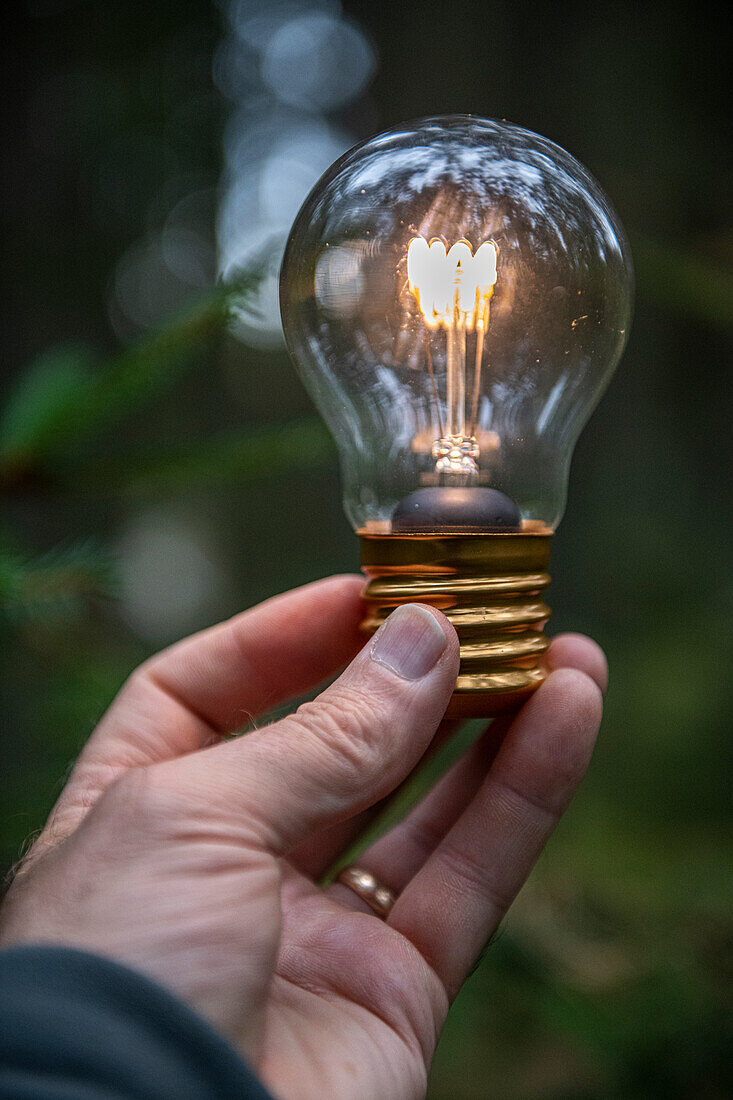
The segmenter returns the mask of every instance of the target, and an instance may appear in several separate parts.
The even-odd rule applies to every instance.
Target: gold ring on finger
[[[342,869],[337,876],[336,881],[349,888],[372,909],[374,913],[382,919],[386,919],[396,900],[396,896],[390,889],[379,883],[369,871],[356,866],[349,866]]]

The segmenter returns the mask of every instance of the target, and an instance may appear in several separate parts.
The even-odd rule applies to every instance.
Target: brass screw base
[[[372,534],[360,531],[362,569],[368,579],[364,596],[368,609],[361,628],[373,633],[396,606],[409,602],[424,602],[441,610],[456,628],[460,643],[460,666],[455,690],[446,713],[454,718],[491,717],[516,710],[546,677],[539,661],[550,644],[542,629],[551,612],[541,598],[550,578],[547,572],[551,534],[531,532],[484,534],[408,535]]]

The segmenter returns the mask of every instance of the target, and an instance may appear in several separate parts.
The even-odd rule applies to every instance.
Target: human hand
[[[344,884],[321,889],[315,883],[364,826],[370,808],[393,791],[419,762],[435,736],[454,684],[459,659],[456,634],[441,613],[422,607],[400,608],[360,652],[361,579],[342,576],[286,594],[171,648],[135,671],[87,744],[42,834],[19,872],[0,913],[2,943],[54,943],[78,947],[122,961],[164,984],[206,1016],[235,1043],[271,1090],[280,1097],[409,1098],[425,1095],[427,1069],[449,1005],[519,889],[586,770],[600,718],[606,663],[594,643],[572,634],[555,640],[548,653],[549,679],[511,721],[499,719],[403,821],[369,848],[358,861],[399,897],[384,922]],[[236,739],[221,740],[247,720],[319,683],[355,657],[338,681],[295,714]]]

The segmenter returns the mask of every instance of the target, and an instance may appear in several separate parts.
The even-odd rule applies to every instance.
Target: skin
[[[83,751],[46,827],[16,876],[0,914],[0,943],[58,943],[96,952],[130,965],[168,987],[228,1036],[276,1096],[283,1098],[411,1098],[425,1096],[428,1067],[451,1002],[524,881],[586,770],[600,721],[606,662],[596,644],[576,634],[556,638],[547,655],[549,678],[512,720],[499,720],[400,823],[365,852],[358,862],[399,895],[387,921],[380,920],[353,891],[338,883],[322,890],[314,882],[367,823],[374,806],[393,792],[445,730],[439,726],[456,678],[459,642],[442,614],[427,608],[401,624],[403,649],[427,631],[440,653],[430,671],[410,680],[378,658],[378,635],[362,649],[360,577],[335,577],[275,598],[156,656],[132,674]],[[222,739],[251,718],[322,682],[347,665],[333,685],[296,713],[238,738]]]

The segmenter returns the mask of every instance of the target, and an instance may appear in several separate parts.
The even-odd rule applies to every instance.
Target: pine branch
[[[229,321],[233,307],[250,297],[262,275],[259,267],[219,287],[155,333],[122,352],[107,363],[91,369],[91,355],[86,349],[63,346],[46,353],[29,368],[5,410],[0,425],[0,485],[21,484],[50,457],[55,457],[70,445],[95,435],[130,410],[166,389],[185,366],[195,359],[212,338],[222,333]]]
[[[42,449],[44,438],[65,409],[72,410],[78,397],[88,385],[93,363],[93,352],[82,345],[62,344],[44,351],[28,368],[4,410],[0,424],[0,462],[17,462],[20,456]]]
[[[77,613],[89,599],[109,595],[114,586],[113,571],[109,557],[93,543],[83,542],[64,547],[58,547],[33,560],[7,548],[0,548],[0,615],[7,621],[36,620],[50,615],[67,616]]]
[[[324,466],[333,460],[333,442],[321,421],[315,418],[271,426],[247,433],[215,437],[201,443],[180,445],[158,450],[141,452],[119,459],[98,459],[81,470],[75,466],[57,467],[58,484],[70,491],[102,491],[106,494],[118,492],[140,496],[154,495],[209,484],[243,483],[296,470],[310,470]]]

